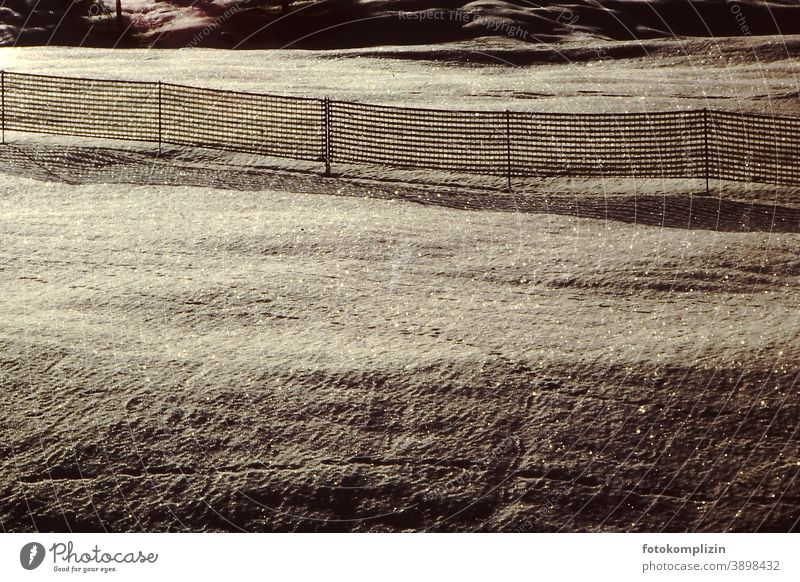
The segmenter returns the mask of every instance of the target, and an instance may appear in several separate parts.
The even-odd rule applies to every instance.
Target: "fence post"
[[[510,193],[512,190],[512,169],[511,146],[511,115],[509,110],[506,110],[505,114],[506,122],[506,158],[507,188]]]
[[[162,152],[162,83],[160,80],[158,83],[158,155],[160,156]]]
[[[2,103],[0,107],[2,111],[1,118],[2,116],[2,144],[5,144],[5,129],[6,125],[5,102],[5,72],[3,69],[0,73],[0,99]]]
[[[324,127],[323,131],[324,135],[324,151],[325,175],[329,176],[331,172],[331,126],[330,99],[326,95],[323,102],[324,114]]]
[[[710,167],[709,152],[709,134],[710,130],[709,113],[708,108],[703,108],[703,123],[704,145],[704,170],[706,190],[706,196],[710,195],[709,182]]]

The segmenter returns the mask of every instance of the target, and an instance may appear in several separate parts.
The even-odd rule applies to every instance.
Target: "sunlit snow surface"
[[[322,177],[320,165],[283,170],[272,160],[200,150],[97,142],[12,134],[0,151],[0,427],[0,523],[5,531],[198,531],[202,530],[311,531],[787,531],[798,526],[800,306],[800,192],[790,188],[713,183],[709,198],[698,181],[531,179],[509,192],[476,188],[476,179],[450,175],[445,185],[410,184],[380,167],[356,175]],[[797,111],[796,64],[780,52],[795,38],[716,43],[663,41],[651,46],[654,58],[518,66],[400,59],[428,49],[318,52],[111,51],[49,48],[0,50],[3,68],[25,72],[168,81],[224,88],[435,107],[596,111],[713,107],[786,113]]]
[[[714,42],[703,40],[659,40],[644,44],[648,56],[625,59],[597,58],[632,43],[570,43],[556,47],[527,47],[514,42],[490,40],[429,47],[362,49],[331,51],[228,51],[208,49],[152,50],[115,50],[47,47],[33,48],[0,48],[0,69],[90,77],[173,82],[227,89],[394,104],[444,108],[589,112],[674,110],[704,107],[784,114],[800,111],[798,76],[795,58],[800,37],[762,37]],[[534,64],[557,55],[560,63]],[[513,63],[529,61],[535,63],[524,67]]]

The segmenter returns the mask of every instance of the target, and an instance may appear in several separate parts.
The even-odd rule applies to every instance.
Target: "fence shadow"
[[[535,187],[530,192],[507,193],[497,188],[404,182],[396,179],[337,175],[323,177],[318,169],[246,163],[218,152],[173,148],[160,155],[149,149],[59,145],[55,144],[22,142],[0,145],[0,174],[75,185],[112,184],[203,187],[247,191],[275,190],[302,193],[402,200],[422,204],[471,211],[543,213],[622,222],[658,227],[735,232],[767,232],[800,233],[800,208],[764,202],[733,200],[687,192],[641,193],[597,195],[572,192],[537,192]],[[530,180],[525,190],[531,190]]]

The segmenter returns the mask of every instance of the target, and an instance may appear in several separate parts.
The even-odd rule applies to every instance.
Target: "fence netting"
[[[212,90],[164,84],[162,88],[162,142],[171,144],[231,150],[270,156],[312,161],[322,161],[324,157],[323,101],[318,100]]]
[[[212,148],[325,163],[364,164],[510,177],[561,176],[665,178],[708,178],[800,186],[800,118],[772,117],[714,111],[610,114],[559,114],[488,111],[480,112],[417,109],[198,88],[171,84],[82,79],[13,73],[2,73],[2,130],[155,142],[185,146]]]
[[[330,102],[332,162],[373,164],[407,168],[417,168],[504,176],[507,172],[507,138],[506,115],[502,112],[467,112],[408,109],[343,102]]]
[[[702,112],[678,112],[645,114],[513,114],[510,126],[512,157],[512,174],[522,176],[613,176],[666,178],[703,177],[704,121]]]
[[[106,80],[93,80],[10,73],[4,73],[3,78],[3,106],[4,128],[11,131],[42,133],[86,137],[148,141],[158,141],[158,95],[157,84]]]
[[[709,153],[708,160],[710,177],[728,180],[789,185],[800,185],[800,118],[769,117],[744,114],[710,111],[709,116]]]

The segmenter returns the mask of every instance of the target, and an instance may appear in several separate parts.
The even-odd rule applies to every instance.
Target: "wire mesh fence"
[[[2,72],[0,78],[3,141],[8,131],[155,142],[183,146],[211,148],[323,163],[328,171],[332,164],[366,164],[401,168],[471,173],[507,177],[550,177],[558,176],[720,179],[800,186],[800,118],[770,117],[708,110],[625,114],[557,114],[490,111],[480,112],[403,108],[358,103],[197,88],[173,84],[84,79]]]

